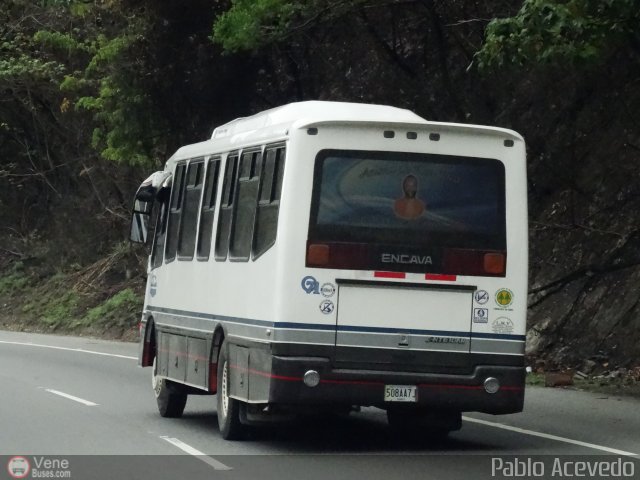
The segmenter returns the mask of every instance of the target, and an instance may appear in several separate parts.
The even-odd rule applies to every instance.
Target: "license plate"
[[[385,385],[384,396],[384,401],[391,402],[417,402],[417,387],[408,385]]]

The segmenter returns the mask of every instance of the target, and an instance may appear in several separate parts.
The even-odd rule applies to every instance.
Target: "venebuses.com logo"
[[[7,469],[9,474],[12,478],[21,479],[27,477],[31,469],[30,463],[25,457],[21,456],[15,456],[10,458],[7,465]]]
[[[61,459],[57,458],[53,459],[42,456],[36,456],[32,457],[30,462],[25,456],[12,456],[7,463],[7,470],[11,478],[22,479],[29,477],[32,478],[71,478],[70,463],[68,459]]]

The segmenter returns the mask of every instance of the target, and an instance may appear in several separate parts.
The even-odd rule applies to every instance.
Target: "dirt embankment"
[[[615,68],[600,70],[590,77],[559,80],[553,85],[546,82],[541,85],[546,91],[540,98],[551,99],[551,109],[543,112],[535,108],[525,111],[518,123],[528,125],[530,200],[530,276],[528,352],[549,370],[572,366],[585,373],[599,375],[640,366],[640,177],[637,172],[640,162],[640,91],[631,80],[638,75],[637,68],[623,68],[617,63]]]
[[[139,274],[132,274],[132,268],[140,268],[138,256],[127,243],[119,243],[107,255],[84,267],[75,263],[52,272],[43,258],[30,256],[22,258],[14,252],[10,258],[6,255],[0,258],[0,329],[63,334],[85,335],[109,339],[137,340],[144,280]]]

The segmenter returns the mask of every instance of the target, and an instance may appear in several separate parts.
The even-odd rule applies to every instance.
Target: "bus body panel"
[[[339,284],[337,299],[338,306],[336,347],[376,348],[402,350],[435,350],[445,352],[469,352],[470,345],[470,314],[472,306],[473,292],[466,290],[434,289],[417,288],[413,286],[395,285],[378,286],[379,282]],[[393,358],[381,355],[371,358],[372,363],[384,362],[393,363]],[[345,352],[337,348],[335,362],[339,363],[347,359],[340,354]]]
[[[527,251],[526,174],[523,142],[516,141],[514,147],[505,148],[502,137],[490,135],[485,132],[475,135],[468,131],[458,134],[454,131],[442,136],[439,141],[419,144],[414,140],[387,140],[381,134],[381,129],[334,127],[324,125],[317,136],[310,137],[301,132],[293,132],[291,154],[312,157],[329,144],[334,149],[356,149],[365,145],[367,150],[407,151],[476,156],[482,151],[482,157],[495,158],[504,162],[506,181],[506,221],[507,258],[506,276],[501,278],[457,276],[455,285],[465,285],[487,292],[488,300],[481,304],[474,301],[474,307],[488,310],[488,320],[483,323],[473,322],[473,310],[469,310],[468,323],[471,327],[472,338],[470,347],[472,352],[522,355],[524,351],[524,338],[526,327]],[[285,207],[281,220],[286,231],[292,232],[284,241],[288,259],[294,258],[298,261],[286,262],[288,268],[284,278],[289,279],[289,290],[297,291],[278,316],[288,324],[300,323],[300,312],[304,312],[305,323],[312,323],[322,329],[338,324],[337,315],[340,307],[327,314],[321,311],[320,305],[326,300],[320,291],[308,288],[310,283],[337,285],[339,280],[377,280],[374,271],[306,268],[304,261],[306,253],[307,230],[293,225],[308,225],[311,200],[307,192],[313,189],[310,166],[300,163],[292,167],[292,174],[296,179],[295,185],[290,185],[288,201],[295,199],[295,207]],[[279,340],[298,338],[312,326],[301,326],[301,331],[291,328],[279,333]],[[504,287],[512,292],[512,303],[505,307],[496,302],[495,295]],[[400,284],[404,282],[443,283],[435,281],[425,281],[425,275],[407,273],[404,280],[395,280]],[[330,335],[313,332],[318,344],[330,343]],[[505,316],[510,322],[500,320],[494,330],[493,321]],[[302,284],[307,278],[307,288]]]

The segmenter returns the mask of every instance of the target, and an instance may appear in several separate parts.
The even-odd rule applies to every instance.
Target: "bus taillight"
[[[443,257],[443,270],[451,274],[477,276],[505,276],[506,266],[506,253],[493,251],[489,252],[481,250],[463,249],[445,249]]]
[[[503,274],[505,270],[505,255],[502,253],[485,253],[484,258],[484,272],[492,274]]]
[[[307,253],[306,262],[307,266],[326,266],[329,264],[330,254],[330,250],[329,245],[323,244],[310,244],[307,249]]]
[[[369,256],[369,250],[368,246],[364,244],[334,243],[313,243],[309,242],[307,247],[306,262],[307,267],[331,268],[342,269],[372,269],[372,265]]]

